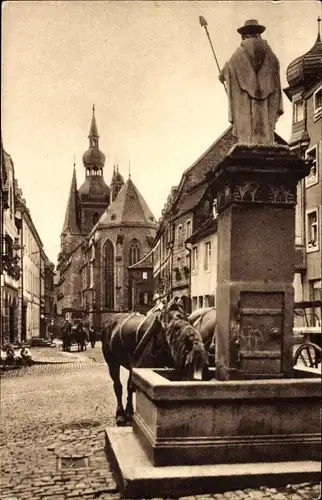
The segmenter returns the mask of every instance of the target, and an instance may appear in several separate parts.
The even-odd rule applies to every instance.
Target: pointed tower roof
[[[70,189],[69,196],[66,209],[65,218],[62,231],[62,234],[68,231],[74,234],[79,232],[77,221],[77,205],[78,201],[77,182],[76,177],[75,162],[74,164],[72,178]]]
[[[141,225],[147,227],[156,228],[156,220],[144,199],[134,184],[130,177],[121,189],[116,198],[110,206],[102,215],[99,221],[99,225],[116,226],[123,225]]]
[[[95,111],[95,105],[93,105],[93,110],[91,123],[89,135],[88,137],[91,138],[99,138],[97,126],[96,122]]]
[[[105,156],[103,152],[99,148],[99,138],[98,131],[95,114],[95,107],[93,104],[93,111],[90,128],[89,137],[88,135],[89,141],[89,146],[88,150],[84,153],[83,157],[83,161],[85,168],[103,168],[105,163]]]

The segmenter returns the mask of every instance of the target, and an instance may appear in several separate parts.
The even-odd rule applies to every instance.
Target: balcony
[[[295,272],[301,272],[306,270],[306,250],[304,245],[296,245],[295,248]]]

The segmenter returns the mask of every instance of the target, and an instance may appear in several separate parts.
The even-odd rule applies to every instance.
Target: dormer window
[[[293,104],[293,123],[296,123],[301,121],[304,120],[304,102],[303,100],[299,100]]]

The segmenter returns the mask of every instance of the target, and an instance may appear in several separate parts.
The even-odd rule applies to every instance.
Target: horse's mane
[[[196,366],[201,368],[207,364],[208,357],[206,352],[200,335],[196,329],[186,320],[181,318],[174,318],[166,328],[165,332],[167,341],[170,348],[175,365],[179,371],[183,372],[187,366],[193,362]]]

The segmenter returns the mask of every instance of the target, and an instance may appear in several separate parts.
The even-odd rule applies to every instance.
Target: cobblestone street
[[[117,500],[119,497],[104,450],[104,430],[107,425],[114,425],[115,402],[112,385],[98,344],[94,349],[89,348],[85,353],[72,353],[62,362],[62,354],[57,348],[51,351],[52,364],[40,364],[22,370],[4,373],[1,387],[2,417],[0,450],[1,456],[1,500],[29,500],[102,499]],[[222,494],[204,495],[199,498],[228,499],[312,500],[320,498],[320,485],[307,484],[274,489],[264,487],[257,490],[226,492]]]

